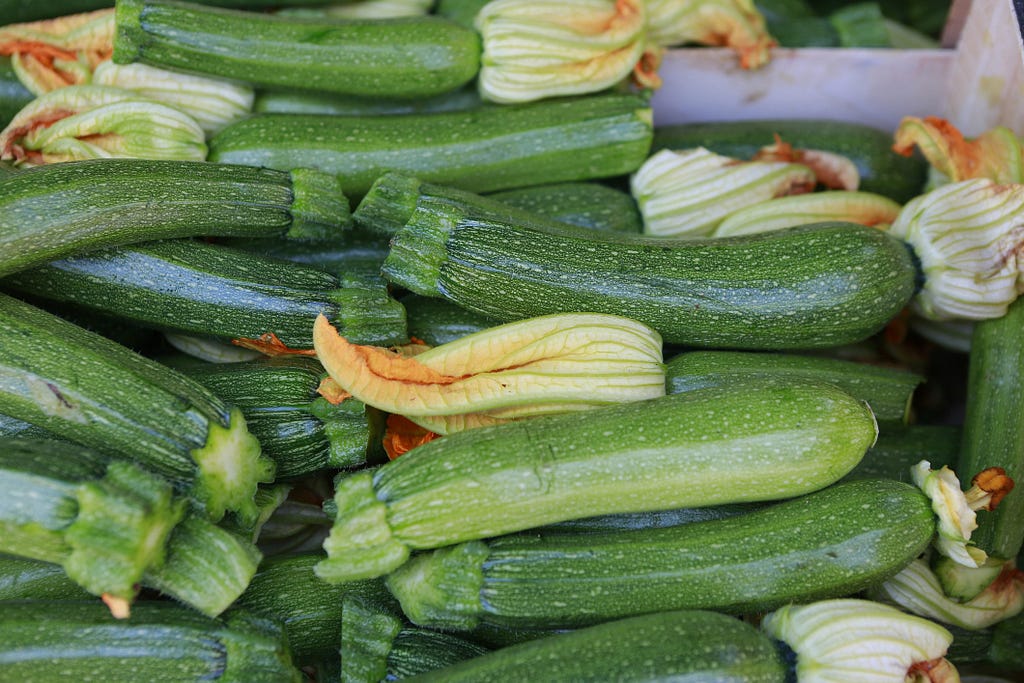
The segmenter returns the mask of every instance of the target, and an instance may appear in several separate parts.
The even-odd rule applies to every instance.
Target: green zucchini
[[[410,679],[417,682],[478,683],[518,680],[572,681],[742,681],[746,683],[785,683],[789,666],[773,640],[745,622],[719,613],[694,611],[668,611],[613,621],[573,632],[551,636],[503,648],[489,654]]]
[[[75,13],[83,12],[115,6],[115,0],[44,0],[0,0],[0,25],[53,18]],[[303,6],[323,5],[335,2],[337,0],[196,0],[199,4],[247,9],[271,8],[296,5]]]
[[[217,520],[228,510],[250,520],[257,513],[253,499],[258,482],[271,482],[275,464],[260,453],[259,444],[247,429],[241,411],[229,405],[192,380],[107,339],[11,297],[0,295],[0,412],[43,428],[63,438],[87,445],[109,455],[136,461],[178,483],[211,518]]]
[[[20,81],[14,71],[9,57],[0,57],[0,129],[6,128],[11,119],[24,107],[36,97]]]
[[[666,389],[668,393],[678,393],[750,377],[778,378],[781,382],[793,376],[835,384],[855,397],[868,402],[877,420],[905,424],[908,419],[914,390],[925,379],[921,375],[897,368],[888,368],[832,358],[790,354],[717,351],[692,351],[675,356],[666,363]]]
[[[852,595],[897,573],[926,548],[935,532],[935,519],[928,500],[914,485],[888,480],[867,480],[836,485],[789,501],[728,518],[656,529],[582,534],[537,535],[521,534],[486,541],[475,541],[421,555],[388,576],[387,584],[413,622],[426,627],[468,630],[482,622],[509,628],[565,628],[582,626],[631,615],[673,609],[709,609],[737,614],[771,610],[786,604]]]
[[[334,21],[286,17],[206,7],[172,0],[118,0],[113,57],[115,63],[143,62],[155,66],[249,83],[257,87],[328,92],[367,97],[427,97],[459,89],[475,77],[479,68],[481,47],[477,33],[442,18],[425,16],[375,20]]]
[[[475,24],[475,18],[479,11],[490,0],[438,0],[433,11],[440,16],[447,18],[467,27],[473,28]]]
[[[922,460],[930,461],[932,469],[939,469],[943,466],[955,467],[960,450],[961,427],[952,425],[917,424],[900,427],[887,425],[880,431],[878,439],[857,465],[844,479],[864,479],[887,478],[910,482],[911,468]]]
[[[325,314],[346,338],[355,343],[387,346],[407,342],[404,308],[387,293],[385,283],[378,278],[336,276],[296,263],[259,256],[237,249],[193,240],[164,240],[90,252],[19,272],[0,281],[0,287],[116,316],[141,326],[220,339],[255,338],[272,331],[286,346],[311,349],[313,323],[319,313]]]
[[[268,559],[262,563],[245,592],[238,599],[233,608],[270,619],[282,625],[289,641],[295,661],[303,665],[325,656],[336,655],[341,637],[343,598],[348,595],[362,596],[371,599],[385,600],[389,597],[383,583],[378,581],[357,581],[333,585],[325,583],[314,574],[314,566],[324,558],[318,554],[298,554],[292,556]]]
[[[463,112],[446,112],[395,117],[276,114],[257,115],[235,122],[210,140],[209,161],[289,170],[298,167],[311,167],[337,175],[345,192],[351,196],[363,196],[381,174],[390,170],[413,173],[424,179],[479,192],[495,191],[522,186],[616,176],[636,170],[646,158],[651,140],[651,110],[646,97],[628,94],[608,94],[597,96],[552,100],[517,106],[491,105]]]
[[[45,165],[0,177],[0,276],[93,249],[172,237],[229,235],[255,237],[287,236],[302,239],[329,239],[348,224],[348,204],[334,177],[304,168],[290,173],[211,163],[118,159],[102,159]]]
[[[492,319],[465,309],[443,299],[424,297],[413,293],[400,299],[406,310],[409,336],[432,346],[439,346],[473,333],[481,331],[499,324]]]
[[[13,437],[22,438],[45,439],[56,439],[55,435],[48,431],[32,424],[9,416],[5,414],[0,414],[0,438],[8,438]]]
[[[87,600],[91,596],[86,590],[69,578],[63,568],[58,564],[9,555],[0,555],[0,603],[15,600]]]
[[[184,501],[174,496],[168,482],[130,463],[112,460],[94,451],[71,444],[25,439],[8,439],[0,442],[0,530],[0,552],[59,565],[75,583],[95,595],[108,595],[126,605],[134,598],[140,584],[163,592],[211,616],[221,613],[243,592],[256,569],[260,557],[255,545],[184,509]]]
[[[0,643],[0,669],[3,679],[23,683],[48,683],[59,680],[101,680],[113,683],[208,681],[223,683],[300,683],[302,674],[292,665],[287,642],[276,625],[240,613],[226,620],[211,619],[170,603],[151,602],[137,605],[130,620],[115,620],[103,605],[96,603],[30,601],[4,604],[0,612],[0,630],[5,634]]]
[[[494,193],[488,197],[521,209],[572,225],[611,232],[643,233],[643,220],[636,202],[630,194],[602,184],[578,182],[536,186]]]
[[[524,533],[536,533],[547,535],[564,533],[569,534],[594,533],[662,528],[726,518],[747,513],[763,507],[763,503],[747,503],[745,504],[732,504],[632,513],[611,514],[564,521],[544,526]]]
[[[853,468],[876,437],[875,421],[866,406],[831,385],[795,382],[786,385],[752,381],[575,413],[537,418],[453,434],[418,447],[375,471],[359,472],[340,481],[334,498],[338,510],[332,532],[324,545],[329,557],[316,571],[329,581],[379,576],[403,564],[412,552],[593,515],[780,499],[823,488]],[[708,419],[729,429],[708,428]]]
[[[877,332],[903,308],[915,292],[918,269],[906,244],[880,231],[849,223],[823,223],[740,237],[703,240],[658,238],[573,228],[463,192],[388,173],[382,177],[353,214],[356,222],[385,232],[398,229],[382,271],[391,282],[425,296],[441,296],[461,306],[504,322],[558,312],[585,311],[625,315],[657,329],[667,344],[755,349],[818,348],[857,342]]]
[[[945,626],[955,635],[947,657],[959,666],[963,664],[984,664],[995,668],[1003,673],[1018,673],[1024,670],[1024,614],[1018,614],[991,627],[983,629],[967,629],[951,625]]]
[[[178,370],[203,385],[214,394],[241,409],[250,430],[261,444],[263,454],[275,461],[277,480],[307,475],[327,468],[349,468],[365,464],[367,460],[379,462],[386,460],[382,444],[385,415],[353,398],[334,405],[318,394],[317,390],[326,373],[316,360],[296,355],[225,364],[190,364]]]
[[[470,110],[480,106],[482,101],[475,87],[467,86],[449,93],[422,99],[396,99],[364,98],[292,91],[262,91],[256,94],[253,109],[254,113],[324,114],[340,116],[371,116],[419,114]]]
[[[1001,467],[1019,487],[1024,481],[1024,349],[1022,331],[1024,327],[1024,299],[1011,304],[1004,317],[976,322],[972,338],[968,370],[966,405],[960,454],[955,469],[965,481],[989,467]],[[978,527],[971,535],[972,542],[997,559],[1010,560],[1016,557],[1024,545],[1024,494],[1019,490],[1010,492],[994,511],[978,513]]]
[[[667,148],[674,150],[703,147],[719,154],[748,160],[762,148],[774,144],[776,134],[796,149],[817,149],[843,155],[855,164],[860,176],[860,190],[880,194],[902,203],[922,193],[926,182],[927,164],[921,156],[904,157],[892,151],[892,134],[863,124],[831,120],[814,119],[804,120],[767,119],[727,122],[698,122],[659,127],[655,130],[652,152]]]

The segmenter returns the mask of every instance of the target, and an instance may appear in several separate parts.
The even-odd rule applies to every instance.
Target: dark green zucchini
[[[101,159],[46,165],[0,176],[0,277],[87,250],[173,237],[230,235],[253,237],[287,236],[300,239],[330,239],[349,224],[348,202],[334,177],[304,168],[288,173],[278,171],[209,163],[123,159]]]
[[[868,402],[877,420],[905,424],[908,420],[914,389],[925,380],[923,376],[899,368],[883,367],[832,358],[790,354],[717,351],[691,351],[676,356],[666,362],[666,389],[668,393],[678,393],[728,382],[740,381],[748,377],[787,379],[793,377],[820,381],[834,384],[857,398]]]
[[[88,600],[91,596],[86,590],[69,578],[66,572],[59,564],[9,555],[0,555],[0,602],[19,600]]]
[[[45,19],[114,6],[115,0],[0,0],[0,25]],[[308,6],[323,5],[335,2],[337,0],[195,0],[198,4],[243,9],[275,8],[285,6]]]
[[[346,338],[355,343],[387,346],[407,342],[404,307],[390,296],[382,279],[329,274],[297,263],[258,256],[238,249],[192,240],[164,240],[91,252],[19,272],[0,281],[0,287],[90,309],[153,328],[220,339],[255,338],[270,331],[289,347],[311,348],[313,323],[319,313],[325,314]]]
[[[722,614],[703,611],[668,611],[614,621],[568,633],[551,636],[499,649],[492,653],[410,679],[417,682],[482,683],[522,680],[568,681],[741,681],[745,683],[785,683],[789,666],[773,640],[746,623]]]
[[[465,309],[443,299],[433,298],[411,294],[401,299],[402,303],[406,310],[409,336],[432,346],[438,346],[499,324],[493,319]]]
[[[770,610],[786,604],[852,595],[897,573],[927,547],[935,531],[935,517],[927,498],[913,485],[888,479],[843,483],[792,500],[727,518],[658,529],[584,534],[535,535],[521,534],[464,544],[418,556],[389,575],[387,583],[408,617],[421,626],[468,630],[483,622],[511,628],[561,628],[582,626],[631,615],[673,609],[708,609],[737,614]]]
[[[11,119],[25,106],[31,102],[36,97],[18,79],[12,67],[10,57],[0,57],[0,129],[6,128]],[[0,26],[4,25],[0,21]]]
[[[258,483],[272,481],[275,463],[261,454],[257,440],[248,432],[241,412],[210,393],[206,388],[183,375],[107,339],[11,297],[0,295],[0,390],[0,412],[41,427],[65,439],[84,444],[112,456],[135,461],[171,479],[185,489],[213,520],[230,510],[251,521],[256,513],[253,497]]]
[[[341,116],[371,116],[420,114],[469,110],[480,106],[482,101],[475,87],[465,87],[449,93],[422,99],[400,99],[358,98],[325,94],[287,91],[261,91],[256,94],[253,109],[255,113],[322,114]]]
[[[617,176],[636,170],[646,158],[651,140],[651,110],[646,97],[627,94],[607,94],[595,96],[552,100],[516,106],[490,105],[468,111],[387,117],[347,117],[328,115],[266,114],[253,116],[229,125],[210,140],[209,160],[223,163],[242,164],[287,170],[299,167],[311,167],[337,175],[345,192],[352,197],[363,195],[383,172],[398,171],[414,174],[423,179],[483,193],[523,186]]]
[[[877,433],[874,420],[866,406],[833,386],[795,381],[787,384],[753,381],[574,413],[542,417],[456,433],[418,447],[374,471],[360,471],[337,482],[335,523],[324,547],[329,557],[316,571],[329,581],[379,576],[405,563],[413,549],[427,549],[600,514],[647,511],[786,498],[823,488],[845,474],[859,461]]]
[[[887,425],[880,431],[878,439],[858,464],[844,479],[865,479],[886,478],[910,482],[911,468],[922,460],[930,462],[933,469],[939,469],[943,466],[954,468],[960,451],[961,431],[960,426],[919,424],[900,427]]]
[[[630,194],[599,183],[585,183],[579,182],[536,186],[494,193],[489,197],[523,210],[576,226],[613,232],[638,233],[643,232],[643,220],[635,201]]]
[[[1024,545],[1024,343],[1024,299],[1012,303],[1003,317],[977,322],[972,337],[968,371],[966,405],[960,453],[955,470],[966,481],[988,467],[1001,467],[1017,485],[1017,490],[1009,492],[994,511],[978,512],[978,527],[971,535],[971,541],[993,557],[1003,560],[1015,559]]]
[[[6,604],[0,609],[0,672],[4,680],[26,683],[49,683],[60,680],[99,680],[115,683],[209,682],[230,683],[300,683],[302,676],[292,664],[287,642],[278,628],[269,622],[239,613],[227,620],[210,619],[174,604],[155,602],[137,604],[130,620],[115,620],[101,603],[26,601]]]
[[[16,419],[5,414],[0,414],[0,438],[16,437],[21,438],[48,439],[58,438],[48,431],[23,420]]]
[[[927,164],[922,157],[904,157],[892,151],[892,134],[863,124],[821,119],[797,120],[781,119],[691,123],[660,127],[655,130],[652,152],[667,148],[674,150],[703,147],[719,154],[747,160],[762,148],[774,144],[774,134],[797,149],[816,149],[843,155],[855,164],[860,175],[860,190],[880,194],[899,202],[905,202],[922,193],[926,182]]]
[[[726,518],[750,512],[764,506],[761,502],[746,504],[718,505],[705,507],[672,509],[646,512],[602,515],[573,520],[568,520],[530,530],[524,533],[536,533],[545,535],[566,533],[571,534],[594,533],[662,528]]]
[[[387,279],[420,295],[440,297],[503,322],[558,312],[585,311],[625,315],[657,329],[666,343],[752,349],[821,348],[862,340],[882,329],[907,303],[915,292],[918,269],[906,244],[880,231],[848,223],[821,223],[742,237],[700,240],[657,238],[574,228],[463,192],[388,173],[378,181],[353,214],[358,224],[388,231],[400,226],[382,270]]]
[[[967,629],[951,625],[945,625],[954,635],[948,658],[959,666],[966,664],[981,664],[993,667],[1000,673],[1017,674],[1024,671],[1024,614],[1018,614],[991,627],[983,629]]]
[[[294,478],[329,468],[348,468],[365,464],[368,459],[378,462],[385,460],[382,443],[385,415],[353,398],[334,406],[316,392],[326,374],[318,362],[311,358],[286,356],[237,363],[217,364],[192,364],[179,368],[181,372],[203,385],[214,394],[240,408],[251,432],[260,442],[263,454],[276,462],[278,479]]]
[[[328,92],[367,97],[426,97],[456,90],[474,78],[480,66],[481,41],[475,32],[443,18],[426,16],[394,19],[333,21],[295,18],[213,8],[171,0],[118,0],[113,58],[116,63],[142,62],[155,66],[249,83],[257,87]]]
[[[434,12],[439,15],[454,21],[470,28],[474,27],[476,16],[481,8],[490,0],[438,0],[435,5]]]
[[[388,239],[383,236],[354,229],[346,231],[330,242],[319,241],[310,243],[279,239],[234,239],[222,240],[229,246],[272,258],[290,261],[317,268],[333,275],[342,273],[378,275],[389,250]]]
[[[283,626],[296,662],[303,664],[338,653],[341,634],[343,598],[347,595],[356,595],[384,601],[390,596],[381,581],[357,581],[331,585],[320,580],[314,573],[314,566],[323,559],[322,555],[300,554],[266,560],[257,571],[248,588],[235,603],[235,608],[271,619]]]

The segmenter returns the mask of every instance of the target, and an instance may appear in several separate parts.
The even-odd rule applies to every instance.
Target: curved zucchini
[[[37,425],[67,440],[78,442],[115,457],[131,459],[171,479],[185,489],[213,520],[230,510],[251,521],[256,513],[254,499],[257,483],[272,481],[275,464],[260,453],[259,444],[247,429],[241,411],[229,405],[192,380],[107,339],[11,297],[0,296],[0,413]]]
[[[5,679],[25,683],[44,683],[60,680],[101,680],[113,683],[212,681],[220,683],[300,683],[302,676],[292,664],[288,648],[279,628],[269,622],[238,614],[225,621],[208,618],[174,604],[157,602],[136,605],[131,620],[115,620],[101,603],[29,601],[4,605],[0,612],[0,630],[5,634],[0,643],[0,668]]]
[[[908,420],[914,389],[925,380],[923,376],[897,368],[886,368],[832,358],[790,354],[713,351],[693,351],[678,355],[666,362],[666,389],[668,393],[677,393],[739,380],[747,377],[776,378],[782,381],[792,377],[814,380],[834,384],[857,398],[867,402],[878,420],[905,424]]]
[[[409,618],[421,626],[468,630],[482,623],[516,629],[565,628],[582,626],[631,615],[674,609],[710,609],[736,614],[765,611],[787,604],[851,595],[897,573],[926,548],[935,532],[935,519],[928,500],[914,485],[888,480],[864,481],[841,484],[752,512],[722,519],[651,530],[545,536],[523,534],[467,543],[416,557],[388,577],[387,584]]]
[[[250,430],[260,442],[263,454],[277,463],[276,478],[281,479],[299,477],[329,468],[348,468],[364,464],[368,461],[386,461],[382,444],[385,416],[352,397],[335,406],[318,394],[317,389],[326,373],[316,360],[297,356],[286,356],[234,363],[216,364],[190,364],[179,368],[181,372],[203,385],[216,395],[241,409]]]
[[[379,176],[388,171],[407,172],[427,180],[479,192],[486,192],[531,185],[607,177],[629,173],[640,166],[648,153],[651,137],[651,109],[645,97],[626,94],[607,94],[599,96],[546,101],[520,106],[491,105],[463,112],[450,112],[394,117],[273,114],[255,115],[232,124],[211,139],[209,160],[287,170],[309,166],[339,176],[344,191],[351,196],[363,196]]]
[[[46,299],[70,303],[157,329],[223,339],[254,338],[271,331],[290,348],[311,348],[313,323],[319,313],[326,315],[346,338],[356,343],[386,346],[407,342],[404,307],[388,295],[382,279],[337,276],[292,262],[263,257],[228,247],[191,240],[164,240],[97,251],[19,272],[0,281],[1,286]]]
[[[316,571],[329,581],[379,576],[405,563],[412,549],[427,549],[598,514],[644,511],[785,498],[820,489],[841,477],[858,462],[877,434],[873,416],[864,405],[831,385],[796,382],[785,385],[752,381],[632,403],[470,430],[427,443],[372,472],[359,472],[338,483],[335,499],[338,510],[330,537],[323,543],[329,557]],[[728,429],[709,428],[707,419]]]
[[[291,173],[211,163],[120,159],[104,159],[46,165],[0,176],[0,276],[92,249],[173,237],[230,235],[254,237],[286,236],[302,239],[329,239],[349,224],[348,203],[334,177],[303,168]]]
[[[921,157],[903,157],[892,150],[893,134],[862,124],[832,120],[789,120],[781,119],[722,122],[698,122],[659,127],[655,130],[652,152],[667,148],[675,150],[704,147],[715,153],[748,160],[762,148],[774,144],[776,134],[797,149],[816,149],[846,156],[856,165],[860,178],[860,190],[880,194],[902,203],[922,193],[927,179],[927,162]]]
[[[161,67],[249,83],[258,87],[329,92],[368,97],[426,97],[455,90],[474,78],[480,66],[481,41],[475,32],[439,17],[420,17],[373,20],[332,21],[294,18],[206,7],[172,0],[118,0],[113,58],[116,63],[142,62]]]
[[[390,281],[425,296],[442,296],[465,308],[505,321],[561,312],[582,311],[622,314],[655,328],[667,343],[753,349],[821,348],[859,341],[877,332],[905,306],[915,291],[918,269],[906,244],[878,230],[848,223],[821,223],[742,237],[704,240],[672,239],[596,232],[567,226],[478,197],[389,174],[381,178],[353,214],[358,223],[381,226],[386,231],[400,225],[382,271]]]
[[[489,197],[523,210],[576,226],[613,232],[643,233],[643,220],[636,202],[630,194],[599,183],[589,182],[577,182],[535,186],[493,193]]]
[[[503,648],[489,654],[419,676],[415,681],[455,683],[495,683],[513,680],[535,680],[540,671],[547,680],[600,681],[620,680],[625,681],[742,681],[746,683],[785,683],[790,668],[773,640],[746,623],[723,614],[695,611],[669,611],[618,620],[568,633],[551,636]]]

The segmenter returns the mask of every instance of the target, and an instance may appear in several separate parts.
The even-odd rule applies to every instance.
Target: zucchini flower
[[[982,629],[1019,614],[1024,608],[1024,572],[1018,571],[1011,560],[1003,564],[999,575],[980,593],[968,601],[961,602],[946,596],[939,578],[931,569],[925,559],[916,559],[892,578],[870,591],[873,598],[893,603],[915,614],[970,630]]]
[[[960,680],[955,667],[944,658],[953,638],[951,633],[940,625],[877,602],[853,599],[823,600],[809,605],[788,605],[766,616],[760,627],[769,635],[785,643],[796,655],[796,676],[800,683],[830,683],[853,681],[860,683],[952,683]]]
[[[743,161],[716,154],[703,147],[679,152],[664,149],[653,155],[636,171],[631,180],[631,191],[641,211],[646,233],[661,236],[703,237],[711,235],[724,219],[738,210],[785,195],[808,192],[814,188],[816,181],[814,173],[804,165],[783,162]]]
[[[95,69],[92,82],[97,85],[116,87],[132,91],[145,98],[171,106],[191,116],[208,136],[250,113],[254,100],[253,89],[225,81],[169,71],[142,64],[119,65],[106,60]]]
[[[207,153],[204,133],[197,123],[186,114],[172,107],[150,100],[130,91],[119,88],[86,85],[62,88],[39,97],[19,112],[0,134],[0,159],[13,160],[24,165],[35,165],[87,159],[116,157],[204,161]]]
[[[793,148],[791,144],[784,142],[776,133],[774,144],[761,148],[751,159],[755,161],[771,161],[797,163],[808,167],[815,173],[817,183],[834,190],[856,191],[860,185],[860,173],[855,163],[846,156],[823,150]]]
[[[475,26],[483,41],[482,63],[477,82],[483,99],[503,103],[527,102],[548,97],[596,92],[612,87],[632,75],[641,85],[656,87],[658,83],[655,74],[659,53],[648,52],[645,28],[645,3],[640,0],[566,0],[554,3],[541,0],[494,0],[485,5],[476,16]]]
[[[275,14],[293,17],[339,19],[378,19],[424,15],[429,13],[433,5],[433,0],[359,0],[326,5],[321,7],[287,8],[279,10]]]
[[[582,313],[549,315],[493,327],[412,355],[378,347],[353,345],[339,335],[323,315],[318,317],[314,327],[314,346],[316,354],[333,381],[343,391],[373,407],[405,417],[429,431],[442,435],[470,428],[536,415],[564,412],[659,397],[665,393],[660,335],[645,325],[618,316]]]
[[[930,184],[936,185],[978,178],[986,178],[1001,184],[1024,183],[1024,160],[1020,142],[1014,132],[1004,127],[996,127],[971,140],[965,139],[961,132],[946,120],[936,117],[904,117],[895,134],[894,151],[905,156],[910,156],[917,145],[934,170]]]
[[[933,545],[940,554],[968,567],[979,568],[987,559],[986,553],[979,548],[968,545],[972,531],[978,527],[975,511],[981,509],[992,510],[1013,487],[1013,482],[1001,468],[988,468],[974,477],[971,488],[966,492],[961,490],[960,483],[954,472],[945,466],[936,471],[931,469],[928,461],[922,460],[910,470],[914,482],[927,495],[938,518],[937,537]]]
[[[901,206],[887,197],[867,192],[827,191],[776,198],[736,211],[719,224],[712,234],[713,237],[725,237],[766,232],[804,224],[832,221],[852,222],[886,230],[899,214]]]
[[[937,320],[964,319],[974,320],[1001,317],[1020,292],[1022,285],[1017,258],[1024,232],[1024,184],[1002,185],[987,179],[973,179],[946,185],[914,199],[904,206],[888,232],[909,243],[919,259],[925,278],[923,288],[911,303],[912,310],[921,316]]]
[[[10,55],[12,66],[18,78],[26,88],[36,95],[42,95],[58,88],[90,82],[92,72],[98,64],[111,57],[115,30],[114,9],[104,9],[92,12],[70,15],[48,20],[10,25],[0,27],[0,55]]]
[[[648,26],[648,38],[652,43],[663,46],[670,46],[688,43],[729,47],[739,55],[741,68],[750,69],[762,66],[770,60],[770,50],[778,43],[767,31],[765,19],[752,0],[647,0]]]

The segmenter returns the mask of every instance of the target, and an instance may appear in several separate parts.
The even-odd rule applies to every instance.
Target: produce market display
[[[868,62],[886,50],[946,58],[968,3],[807,0],[0,0],[0,681],[299,683],[433,681],[1017,682],[1024,674],[1024,442],[1024,280],[1018,258],[1024,233],[1024,148],[1014,116],[957,118],[955,109],[902,111],[890,128],[797,108],[783,116],[721,110],[707,120],[665,120],[658,100],[703,96],[661,88],[673,55],[714,55],[737,83],[768,79],[776,55],[848,50]]]

